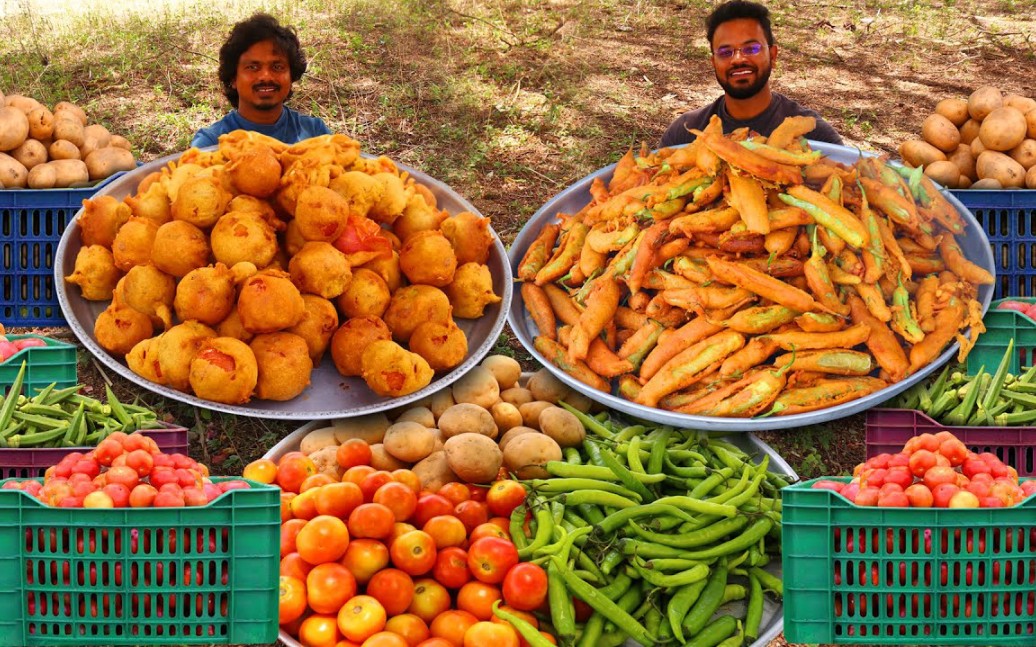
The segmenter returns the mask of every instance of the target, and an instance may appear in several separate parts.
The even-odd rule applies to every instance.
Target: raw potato
[[[36,166],[44,163],[48,160],[46,147],[41,143],[34,139],[27,139],[21,145],[9,153],[30,171]]]
[[[29,125],[29,136],[37,140],[47,140],[52,138],[54,127],[54,117],[50,110],[43,106],[40,106],[29,113],[27,117]]]
[[[991,178],[984,179],[981,179],[971,184],[969,188],[977,190],[996,189],[1002,189],[1003,187],[998,180]]]
[[[68,140],[59,139],[52,142],[48,150],[50,159],[55,160],[62,160],[66,159],[81,160],[81,154],[80,149]]]
[[[1012,93],[1004,96],[1003,101],[1003,105],[1012,107],[1024,114],[1032,110],[1036,109],[1036,99]]]
[[[334,421],[335,437],[340,445],[350,438],[360,438],[372,445],[383,441],[386,431],[391,424],[387,417],[384,413],[377,413],[353,418],[343,419]]]
[[[960,133],[955,125],[943,115],[937,113],[927,116],[922,124],[922,136],[925,141],[944,152],[950,152],[956,149],[960,142]]]
[[[435,435],[431,429],[418,422],[410,421],[401,421],[392,425],[386,430],[383,442],[386,452],[397,459],[411,463],[417,462],[427,457],[433,452],[435,441]]]
[[[437,419],[441,416],[444,411],[456,403],[452,393],[452,389],[447,388],[434,393],[431,397],[429,407]]]
[[[977,179],[975,172],[975,161],[972,155],[970,146],[965,144],[960,144],[956,150],[948,156],[948,161],[953,162],[958,168],[961,174],[968,177],[973,181]]]
[[[539,422],[540,413],[545,409],[551,406],[555,406],[553,402],[541,400],[538,400],[519,406],[519,411],[522,416],[524,425],[535,429],[540,429]]]
[[[585,437],[585,430],[582,424],[574,414],[560,407],[554,406],[546,408],[540,413],[538,421],[542,432],[557,442],[560,447],[575,447],[581,445]]]
[[[75,185],[81,185],[88,182],[88,172],[85,163],[78,159],[59,159],[47,163],[55,168],[57,175],[56,187],[69,187]]]
[[[47,163],[36,166],[29,170],[27,178],[27,184],[30,189],[50,189],[55,187],[57,183],[57,170],[55,166]]]
[[[587,396],[577,391],[573,391],[562,400],[571,407],[583,413],[589,413],[596,403]]]
[[[968,104],[966,100],[958,98],[947,98],[938,102],[935,108],[935,112],[948,119],[954,126],[959,128],[969,119]]]
[[[520,435],[530,433],[539,434],[539,430],[524,426],[516,426],[507,431],[499,438],[498,445],[501,451],[505,451],[510,442]]]
[[[563,400],[571,393],[571,389],[557,378],[547,368],[541,368],[532,374],[525,385],[532,393],[533,397],[537,400],[542,400],[554,403]]]
[[[446,483],[459,481],[457,475],[452,471],[446,458],[445,451],[436,451],[423,460],[414,465],[411,469],[421,479],[422,489],[436,492]]]
[[[428,428],[436,428],[435,416],[432,411],[425,406],[415,406],[406,410],[395,419],[396,423],[407,421],[416,422]]]
[[[985,86],[979,88],[972,92],[968,99],[968,110],[971,118],[977,121],[981,121],[994,110],[1003,105],[1003,98],[1001,92],[998,88],[991,86]]]
[[[72,102],[62,101],[55,104],[53,112],[57,115],[62,112],[67,117],[71,117],[77,120],[85,127],[88,123],[88,119],[84,110]]]
[[[1031,189],[1036,189],[1036,165],[1035,165],[1029,169],[1026,174],[1025,179],[1026,188]]]
[[[4,101],[6,106],[14,107],[26,115],[37,108],[43,106],[36,99],[18,94],[10,94],[5,97]]]
[[[978,157],[976,164],[977,174],[980,179],[995,179],[1005,188],[1019,188],[1024,187],[1026,171],[1019,163],[1004,153],[993,151],[985,151]]]
[[[1036,139],[1025,139],[1022,143],[1007,153],[1024,168],[1029,169],[1036,165]]]
[[[105,178],[117,172],[133,170],[137,165],[132,153],[122,148],[109,146],[92,151],[85,159],[90,175],[90,180],[97,180]]]
[[[922,140],[909,140],[902,143],[899,149],[900,155],[904,161],[912,167],[925,166],[935,161],[946,160],[946,156],[941,150]]]
[[[12,106],[6,106],[0,109],[0,151],[10,151],[21,145],[29,135],[29,121],[24,112]]]
[[[508,402],[499,402],[493,406],[490,412],[499,431],[504,432],[514,427],[522,424],[523,420],[520,412],[516,406]]]
[[[509,442],[503,454],[504,464],[508,471],[516,474],[520,479],[539,478],[549,478],[549,474],[543,466],[548,462],[554,460],[561,460],[563,455],[561,448],[552,438],[541,433],[528,433],[519,435]]]
[[[972,141],[970,145],[971,155],[977,160],[978,156],[987,149],[980,137],[976,137]]]
[[[1027,125],[1025,116],[1015,108],[1007,107],[1002,107],[993,111],[982,121],[979,136],[986,148],[990,150],[1001,151],[1007,151],[1019,145],[1026,138]]]
[[[513,358],[502,355],[492,355],[485,358],[480,364],[490,371],[495,377],[501,390],[511,388],[517,384],[521,376],[521,366],[519,362]]]
[[[110,141],[109,146],[121,148],[131,151],[132,147],[128,139],[120,135],[112,135]]]
[[[84,141],[80,148],[82,158],[85,160],[92,151],[110,146],[111,135],[107,129],[102,125],[98,124],[92,124],[84,127]]]
[[[930,164],[924,168],[924,174],[942,186],[950,188],[957,188],[959,178],[962,174],[957,165],[950,161],[937,161]]]
[[[977,138],[980,130],[981,123],[973,119],[969,119],[960,127],[961,141],[962,144],[970,144],[973,140]]]
[[[24,188],[27,183],[28,172],[23,165],[11,156],[4,153],[0,152],[0,187],[5,188]]]
[[[476,404],[461,402],[445,410],[438,419],[438,427],[445,439],[464,433],[475,433],[486,436],[491,439],[495,438],[498,434],[498,429],[491,413],[485,408]]]
[[[309,432],[300,443],[300,451],[308,456],[313,453],[326,447],[337,447],[342,443],[336,438],[335,427],[323,427]]]
[[[78,148],[84,143],[84,125],[79,121],[66,115],[58,114],[55,115],[54,133],[53,137],[57,140],[61,139],[68,140]]]
[[[492,481],[496,478],[503,461],[503,454],[497,444],[489,437],[475,433],[463,433],[446,439],[444,450],[449,467],[455,474],[463,480],[472,483],[487,483]]]
[[[1027,125],[1027,137],[1030,138],[1036,139],[1036,108],[1025,113]]]
[[[502,401],[513,405],[519,407],[523,404],[536,400],[528,388],[520,387],[512,387],[501,392],[500,396]]]
[[[337,445],[323,447],[307,455],[316,465],[318,473],[326,474],[331,477],[336,481],[340,481],[343,471],[337,460]]]
[[[369,446],[372,454],[370,462],[370,466],[376,470],[391,471],[398,469],[405,469],[409,467],[409,463],[404,462],[392,456],[386,449],[383,443],[377,443]]]
[[[489,370],[482,366],[476,366],[452,385],[452,393],[454,400],[459,403],[469,403],[478,405],[487,410],[500,399],[500,388],[495,377]]]

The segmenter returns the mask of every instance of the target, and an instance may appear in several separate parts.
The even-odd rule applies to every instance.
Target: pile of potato
[[[558,405],[560,400],[580,411],[589,412],[594,402],[561,382],[544,368],[523,379],[519,362],[507,356],[491,355],[452,385],[423,400],[398,410],[335,421],[327,427],[312,430],[302,439],[299,449],[316,463],[318,470],[340,481],[343,472],[335,458],[338,447],[350,438],[362,438],[372,446],[372,467],[380,470],[411,469],[421,478],[424,489],[435,491],[448,482],[488,483],[494,480],[501,466],[523,478],[546,478],[548,474],[543,467],[547,461],[563,459],[563,448],[581,445],[585,435],[584,426],[574,414]]]
[[[103,179],[119,171],[135,169],[136,163],[129,141],[120,135],[113,135],[103,125],[89,122],[87,115],[81,108],[70,102],[59,102],[51,109],[32,98],[18,94],[5,95],[0,93],[0,188],[52,189],[80,186]]]
[[[912,167],[923,166],[926,176],[948,188],[961,189],[1036,189],[1036,99],[1012,93],[1004,94],[997,87],[986,86],[977,89],[967,98],[944,98],[936,105],[935,112],[927,117],[922,124],[922,139],[912,139],[902,143],[899,150],[902,159]]]

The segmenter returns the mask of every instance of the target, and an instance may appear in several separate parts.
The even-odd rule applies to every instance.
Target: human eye
[[[715,54],[719,58],[725,59],[733,57],[734,52],[734,48],[727,46],[722,46],[716,49]]]
[[[762,50],[764,46],[760,43],[752,43],[743,47],[742,50],[743,54],[747,56],[751,56],[758,55]]]

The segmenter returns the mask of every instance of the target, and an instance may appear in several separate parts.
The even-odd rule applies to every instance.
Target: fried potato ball
[[[369,315],[381,317],[387,308],[392,296],[387,284],[381,276],[372,270],[361,267],[353,271],[351,280],[336,301],[339,308],[344,316],[348,318]]]
[[[133,214],[128,204],[106,195],[84,200],[82,210],[77,219],[83,246],[100,245],[111,248],[119,229]]]
[[[298,252],[307,241],[302,235],[297,220],[293,219],[287,222],[283,236],[283,243],[281,247],[290,257]]]
[[[428,321],[448,321],[451,317],[452,307],[446,294],[438,288],[427,285],[411,285],[400,288],[393,295],[383,317],[391,332],[394,340],[405,344],[418,324]]]
[[[129,353],[136,344],[145,339],[152,337],[154,333],[153,324],[148,316],[124,305],[114,302],[99,314],[94,324],[94,335],[99,345],[111,354],[121,357]]]
[[[371,270],[378,274],[385,282],[389,289],[389,291],[393,293],[405,284],[405,279],[399,265],[399,256],[397,251],[393,251],[390,255],[383,255],[369,261],[359,267]]]
[[[230,312],[225,319],[220,322],[216,327],[216,331],[220,337],[232,337],[248,344],[254,338],[255,334],[245,330],[241,322],[239,313],[236,308],[231,308]]]
[[[114,291],[114,299],[152,318],[153,324],[165,330],[172,326],[172,317],[173,305],[176,292],[176,283],[173,277],[164,273],[153,264],[134,266],[119,282]]]
[[[236,291],[232,272],[223,263],[218,263],[213,266],[202,267],[191,271],[178,282],[173,305],[178,318],[182,321],[195,320],[209,326],[216,325],[227,317],[234,307]]]
[[[162,375],[156,352],[158,342],[160,336],[146,338],[136,344],[125,357],[128,368],[137,375],[157,384],[164,384],[164,379]]]
[[[106,301],[112,298],[114,288],[123,274],[115,265],[113,254],[109,249],[101,245],[89,245],[81,248],[77,254],[73,273],[64,278],[67,283],[79,285],[83,299],[93,301]]]
[[[131,217],[119,229],[111,246],[116,267],[126,272],[135,265],[145,265],[151,262],[152,251],[159,225],[153,221],[145,218]]]
[[[155,221],[159,226],[172,220],[171,204],[165,184],[155,182],[150,184],[146,190],[138,189],[137,195],[131,195],[124,198],[124,202],[130,209],[133,216],[145,218]]]
[[[270,271],[258,274],[246,280],[242,285],[238,295],[237,306],[243,327],[247,330],[257,334],[270,333],[292,327],[301,319],[304,311],[304,302],[300,292],[291,281],[288,274],[282,272]]]
[[[313,294],[302,294],[305,307],[304,314],[296,325],[287,330],[305,339],[313,365],[319,365],[321,359],[339,325],[338,313],[333,303],[327,299]]]
[[[457,257],[450,242],[440,231],[427,230],[415,233],[405,240],[399,254],[400,269],[411,283],[430,285],[440,287],[447,285],[453,280],[457,267]]]
[[[248,403],[256,387],[258,379],[258,366],[256,358],[250,346],[237,339],[226,337],[215,337],[204,341],[199,350],[190,364],[189,381],[191,388],[195,395],[203,399],[234,405]]]
[[[434,371],[447,371],[459,365],[467,355],[468,345],[465,332],[451,320],[447,322],[424,322],[417,326],[411,335],[408,346],[411,351],[416,353],[425,359]]]
[[[450,215],[445,211],[441,211],[427,203],[421,195],[416,194],[409,198],[402,215],[394,220],[392,224],[392,231],[400,240],[405,242],[410,236],[417,232],[427,230],[438,230],[442,222]]]
[[[331,180],[329,188],[343,197],[348,203],[350,212],[355,216],[367,217],[372,207],[378,203],[381,198],[384,187],[382,183],[375,179],[373,175],[359,171],[348,171]]]
[[[307,241],[315,241],[332,242],[341,235],[348,221],[349,213],[349,203],[340,195],[331,189],[323,186],[309,186],[299,193],[295,209],[295,220],[300,235]]]
[[[445,291],[453,307],[453,315],[458,318],[475,319],[481,317],[487,305],[498,303],[503,299],[493,292],[493,279],[488,266],[474,262],[464,264],[458,268],[453,282],[446,286]]]
[[[277,156],[270,147],[260,144],[249,147],[239,154],[231,156],[231,160],[225,167],[233,185],[240,193],[261,198],[266,198],[272,195],[279,188],[282,171],[281,165]]]
[[[179,391],[188,392],[190,387],[190,364],[206,340],[218,336],[212,328],[196,321],[185,321],[164,332],[154,343],[154,351],[157,355],[160,371],[166,385]]]
[[[265,267],[273,260],[278,250],[278,243],[275,231],[263,217],[257,214],[245,212],[227,212],[214,225],[210,234],[210,243],[213,255],[217,261],[224,263],[229,267],[239,262],[245,261],[253,263],[256,267]]]
[[[307,241],[299,251],[290,258],[288,269],[293,283],[301,292],[318,295],[327,299],[335,298],[344,291],[351,281],[352,273],[350,266],[344,254],[328,242],[318,241]]]
[[[161,225],[157,230],[152,248],[151,260],[153,264],[164,272],[175,277],[183,277],[191,271],[209,264],[211,253],[208,236],[200,228],[186,221],[174,220]]]
[[[494,241],[493,235],[489,228],[489,219],[470,212],[464,211],[444,220],[440,227],[443,234],[451,244],[455,252],[459,266],[470,262],[484,264],[488,261],[490,249]]]
[[[284,221],[277,217],[276,213],[268,201],[260,199],[250,195],[241,194],[234,197],[228,205],[227,212],[242,212],[253,213],[260,216],[278,232],[284,231],[286,224]]]
[[[370,344],[363,352],[361,360],[362,377],[372,391],[384,397],[399,397],[419,390],[429,384],[435,374],[423,357],[407,350],[395,342],[388,340],[377,340]]]
[[[197,176],[186,180],[179,188],[172,202],[171,214],[174,219],[186,221],[203,229],[213,226],[220,217],[225,213],[232,196],[222,185],[220,180],[211,176]]]
[[[390,225],[402,214],[412,193],[408,192],[402,179],[395,172],[384,172],[373,174],[372,179],[381,185],[379,199],[372,205],[370,210],[366,215],[377,222]]]
[[[362,354],[365,348],[375,341],[380,340],[391,340],[392,336],[391,332],[383,320],[374,316],[353,317],[344,322],[333,335],[331,341],[331,351],[332,359],[339,373],[344,376],[360,376],[362,372]]]
[[[287,332],[276,332],[257,335],[249,345],[255,356],[258,367],[258,379],[255,390],[255,395],[263,399],[281,401],[290,400],[300,394],[309,385],[313,366],[306,342],[301,336]]]

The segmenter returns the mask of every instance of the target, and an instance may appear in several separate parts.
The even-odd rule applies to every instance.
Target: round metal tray
[[[959,344],[954,342],[926,367],[905,379],[867,396],[839,405],[801,414],[747,419],[714,417],[679,413],[642,405],[593,388],[575,379],[555,366],[534,348],[533,341],[538,331],[526,309],[519,289],[512,298],[507,321],[525,348],[563,382],[591,398],[615,410],[648,420],[677,427],[736,432],[791,428],[830,421],[857,413],[878,405],[909,388],[948,361],[957,353]],[[609,180],[615,168],[613,164],[581,179],[550,200],[531,217],[510,247],[509,256],[513,273],[529,246],[545,225],[555,221],[559,213],[576,214],[591,198],[589,190],[594,179]],[[987,236],[971,212],[948,191],[942,193],[961,214],[967,225],[967,235],[959,237],[958,241],[967,259],[995,274],[995,264]],[[820,142],[810,141],[810,145],[834,161],[851,164],[861,157],[874,155],[857,149]],[[984,314],[993,296],[993,284],[979,287],[978,298]]]
[[[741,448],[758,463],[765,456],[769,456],[768,470],[786,476],[791,480],[798,480],[798,476],[790,465],[772,448],[752,433],[729,435],[726,440]],[[765,597],[759,637],[749,647],[765,647],[783,631],[783,605]],[[276,461],[285,454],[299,449],[302,438],[311,431],[327,426],[329,422],[315,421],[303,426],[288,435],[266,452],[263,457]],[[726,604],[717,611],[717,616],[729,613],[738,616],[743,616],[745,601],[734,601]],[[290,647],[303,647],[301,643],[282,630],[278,633],[280,642]],[[779,578],[782,576],[781,560],[773,559],[764,569]],[[626,647],[635,647],[639,643],[629,640]]]
[[[398,398],[380,397],[369,389],[361,378],[340,376],[328,353],[313,370],[310,384],[300,395],[289,401],[253,400],[246,405],[229,405],[206,400],[152,382],[133,373],[123,361],[112,356],[97,343],[93,330],[95,319],[107,307],[108,302],[92,302],[82,298],[78,287],[68,285],[63,278],[72,272],[81,245],[80,230],[77,220],[73,220],[62,235],[55,257],[55,284],[61,309],[69,325],[82,344],[106,366],[125,378],[163,396],[196,406],[237,415],[278,419],[310,420],[348,417],[376,412],[418,400],[459,379],[485,356],[496,342],[505,322],[505,317],[512,295],[512,279],[503,244],[495,232],[488,265],[492,275],[494,292],[503,298],[499,303],[488,306],[480,320],[458,319],[457,323],[467,335],[469,349],[466,359],[450,372],[437,376],[426,388]],[[477,209],[448,186],[421,172],[402,165],[396,166],[429,188],[436,197],[440,208],[452,214],[467,211],[478,214]],[[174,154],[138,167],[96,193],[94,197],[109,195],[120,200],[134,193],[143,177],[178,159],[181,154]]]

